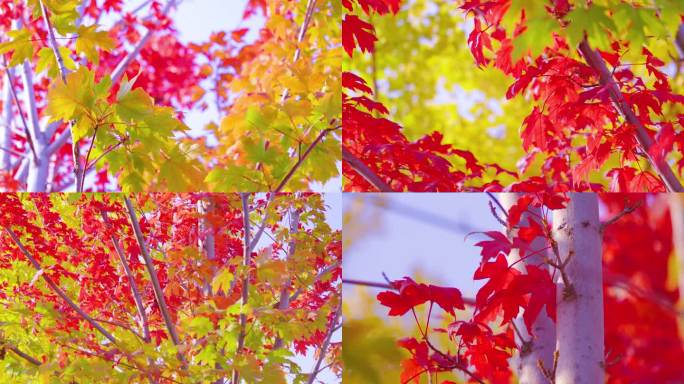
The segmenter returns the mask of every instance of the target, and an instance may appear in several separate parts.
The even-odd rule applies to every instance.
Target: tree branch
[[[7,345],[8,349],[13,352],[20,357],[34,365],[39,366],[43,364],[38,360],[27,354],[23,352],[16,347],[12,345]]]
[[[249,296],[249,268],[251,252],[252,250],[250,236],[249,205],[249,194],[243,192],[241,196],[243,216],[244,236],[244,249],[243,262],[244,274],[242,282],[242,307],[247,304]],[[241,310],[239,324],[240,330],[238,338],[238,345],[236,351],[236,357],[240,354],[244,346],[244,342],[246,334],[247,315]],[[231,384],[238,384],[240,380],[240,375],[237,369],[234,369],[233,376]]]
[[[149,253],[132,203],[128,197],[124,197],[125,204],[127,208],[132,227],[142,255],[145,261],[146,266],[151,279],[156,300],[161,312],[167,329],[174,345],[179,345],[180,343],[179,337],[165,301],[162,289],[158,279],[156,271],[154,268],[153,261]],[[179,357],[184,363],[185,361],[183,356],[179,351]]]
[[[655,169],[668,190],[672,192],[684,192],[684,189],[667,162],[663,158],[657,159],[651,155],[650,150],[653,145],[653,141],[644,126],[638,118],[626,100],[620,89],[599,53],[590,47],[589,42],[585,39],[579,44],[579,49],[589,66],[591,67],[599,74],[600,82],[609,92],[611,98],[615,106],[628,123],[635,127],[635,137],[649,161]]]
[[[305,14],[305,18],[300,28],[297,39],[297,47],[294,54],[293,61],[294,62],[298,61],[301,55],[301,49],[300,45],[304,38],[308,29],[311,19],[313,15],[316,3],[317,0],[308,0],[306,13]],[[289,89],[285,89],[281,98],[281,102],[284,102],[289,96]]]
[[[342,149],[343,160],[368,182],[375,187],[378,191],[383,192],[393,192],[393,189],[386,183],[365,164],[361,160],[355,156],[350,152],[344,148]]]
[[[3,66],[6,70],[6,73],[8,82],[9,90],[12,96],[22,123],[29,147],[33,156],[33,160],[36,165],[39,161],[39,159],[29,125],[24,116],[19,99],[17,95],[9,69],[8,64],[4,55],[2,56],[3,62]]]
[[[0,137],[0,146],[7,149],[12,147],[12,123],[13,119],[12,108],[12,89],[9,81],[5,81],[3,84],[3,89],[2,100],[3,104],[2,117],[2,133]],[[12,160],[10,151],[2,154],[2,160],[0,164],[0,168],[6,171],[10,170],[11,160]],[[5,67],[5,70],[8,78],[14,77],[14,69]],[[5,62],[4,55],[3,57],[3,62]]]
[[[290,229],[289,234],[290,238],[286,260],[289,261],[293,258],[296,250],[296,242],[292,235],[298,234],[298,230],[300,215],[300,210],[292,208],[290,210]],[[287,309],[290,305],[290,297],[289,290],[293,280],[289,277],[284,283],[281,289],[278,308],[280,311]],[[283,345],[283,341],[281,337],[276,337],[273,348],[275,350],[280,349]]]
[[[148,30],[138,43],[135,46],[132,51],[127,54],[117,65],[113,71],[111,77],[112,83],[115,84],[119,81],[132,61],[137,57],[142,49],[148,42],[151,38],[155,30],[148,29]],[[166,4],[162,11],[165,16],[170,10],[175,5],[177,0],[169,0]]]
[[[117,339],[96,321],[87,314],[73,301],[65,293],[47,274],[43,273],[42,272],[41,277],[56,294],[71,308],[80,316],[101,333],[107,339],[114,344],[117,344]],[[40,264],[30,253],[25,247],[13,230],[6,226],[4,228],[20,251],[30,262],[37,271],[43,270]]]
[[[285,186],[289,181],[302,164],[307,158],[313,150],[323,139],[327,134],[337,129],[338,128],[329,128],[323,130],[309,146],[294,165],[283,179],[273,191],[273,193],[277,193],[282,191]]]
[[[325,340],[319,352],[319,356],[313,371],[309,376],[307,384],[313,384],[314,381],[317,375],[320,371],[320,367],[326,355],[335,329],[339,319],[342,307],[341,308],[341,301],[337,309],[329,330]]]
[[[329,273],[334,269],[339,267],[340,263],[339,261],[334,263],[330,265],[321,270],[315,277],[313,282],[311,283],[313,284],[317,282],[324,276]],[[292,302],[296,300],[303,291],[303,289],[299,287],[289,298],[289,302]]]
[[[149,330],[148,321],[140,292],[138,289],[134,276],[128,265],[122,248],[116,236],[112,233],[110,238],[118,256],[121,264],[128,279],[132,295],[134,299],[140,320],[140,327],[142,330],[143,336],[143,340],[148,343],[151,339]],[[106,226],[110,230],[112,230],[110,221],[105,210],[100,210],[101,216]]]
[[[56,58],[61,77],[63,82],[66,83],[67,71],[57,43],[52,25],[49,16],[48,11],[42,0],[39,1],[48,34],[50,48],[51,48]],[[72,143],[72,155],[74,166],[75,183],[77,188],[77,192],[81,192],[80,187],[83,183],[84,173],[80,162],[79,143],[77,141]],[[69,132],[72,132],[72,124],[70,121],[69,126]]]

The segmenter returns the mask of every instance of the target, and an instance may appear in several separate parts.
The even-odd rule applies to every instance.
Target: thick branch
[[[300,214],[299,210],[292,208],[290,211],[290,229],[289,233],[290,239],[288,246],[287,261],[290,261],[294,256],[296,249],[296,242],[293,236],[297,234],[298,230]],[[281,289],[278,308],[281,311],[290,307],[290,297],[289,290],[293,280],[289,277],[284,283]],[[283,345],[283,338],[277,337],[274,343],[274,349],[280,349]]]
[[[334,317],[325,340],[319,352],[319,356],[313,371],[309,376],[307,384],[313,384],[315,379],[317,375],[320,371],[320,367],[327,354],[328,349],[335,329],[339,319],[341,311],[341,303],[340,303]]]
[[[3,55],[3,67],[6,68],[7,79],[10,92],[17,108],[18,114],[22,122],[26,138],[30,148],[33,158],[34,163],[38,163],[39,159],[29,125],[24,116],[18,96],[14,87],[13,80],[11,76],[11,72],[9,70],[8,63]]]
[[[162,289],[158,279],[156,271],[154,268],[153,261],[149,253],[132,203],[128,197],[124,198],[129,215],[132,227],[142,255],[153,285],[155,297],[165,322],[166,327],[172,340],[175,345],[179,345],[180,341],[174,324],[165,301]],[[183,360],[182,356],[179,352],[179,357]]]
[[[375,187],[378,191],[383,192],[393,192],[393,189],[386,183],[365,164],[358,158],[344,148],[342,149],[343,160],[368,182]]]
[[[140,328],[142,329],[143,339],[147,342],[151,341],[147,317],[142,300],[142,297],[136,283],[135,278],[127,263],[125,255],[117,237],[113,233],[110,238],[119,258],[121,264],[128,279],[132,295],[134,299],[140,320]],[[111,230],[111,224],[106,212],[102,209],[101,214],[102,218],[107,228]]]
[[[116,345],[117,341],[113,335],[106,330],[101,325],[82,310],[76,303],[72,301],[60,287],[46,274],[42,272],[41,276],[51,289],[71,308],[80,316],[101,333],[106,338]],[[40,264],[30,253],[24,246],[13,230],[8,227],[4,227],[5,231],[7,232],[21,252],[30,262],[37,271],[43,270]]]
[[[243,274],[244,274],[242,281],[242,305],[245,306],[247,304],[249,296],[249,268],[251,251],[252,251],[250,236],[249,205],[249,194],[245,193],[241,194],[243,216],[244,236]],[[236,351],[236,356],[240,354],[244,346],[244,342],[246,334],[246,329],[247,317],[243,310],[241,311],[239,323],[240,330],[238,338],[238,343]],[[234,369],[233,374],[232,384],[238,384],[240,380],[240,376],[238,371]]]
[[[16,347],[12,345],[7,345],[8,349],[13,352],[20,357],[34,365],[39,366],[43,364],[38,360],[27,354],[23,352]]]
[[[40,1],[41,9],[48,33],[49,44],[56,58],[62,81],[66,84],[67,71],[56,40],[53,27],[52,26],[47,9],[42,1]],[[79,145],[78,141],[73,143],[72,144],[72,154],[74,169],[75,183],[77,187],[77,192],[81,192],[82,181],[84,174],[80,161]],[[69,123],[69,132],[72,132],[72,123]]]
[[[603,59],[598,52],[591,48],[586,38],[579,44],[579,49],[589,66],[593,68],[599,75],[601,84],[608,90],[611,98],[616,107],[628,123],[635,127],[635,137],[650,162],[658,174],[668,190],[674,192],[684,192],[684,188],[664,158],[655,158],[651,155],[650,150],[653,145],[653,141],[649,135],[647,130],[638,118],[626,100],[612,74],[608,69]]]

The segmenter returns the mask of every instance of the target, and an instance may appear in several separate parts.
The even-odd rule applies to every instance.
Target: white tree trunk
[[[10,83],[7,77],[14,77],[14,68],[8,68],[6,75],[3,80],[2,103],[3,101],[2,120],[2,134],[0,135],[1,167],[1,171],[9,171],[11,164],[11,155],[9,151],[12,149],[12,123],[13,119],[12,110],[12,97]]]
[[[548,384],[548,380],[538,366],[540,360],[546,369],[550,369],[553,365],[553,354],[555,349],[556,337],[555,323],[548,316],[544,309],[532,325],[533,336],[529,334],[521,316],[514,320],[517,327],[520,331],[524,340],[520,340],[521,351],[515,360],[515,366],[520,384]],[[527,257],[514,267],[524,272],[526,265],[538,265],[544,263],[545,252],[541,252],[532,256]],[[498,198],[506,210],[510,209],[522,195],[515,193],[501,193]],[[547,243],[544,238],[540,237],[533,241],[530,248],[532,253],[546,247]],[[520,259],[519,249],[512,249],[508,256],[509,265]],[[520,226],[527,226],[530,214],[526,213],[521,217]],[[541,217],[541,212],[539,208],[530,207],[529,210]],[[514,230],[509,236],[514,236],[518,230]]]
[[[559,253],[562,260],[566,264],[565,271],[568,281],[568,286],[560,279],[558,294],[557,323],[557,347],[559,353],[555,384],[596,384],[605,382],[604,361],[604,320],[602,282],[601,237],[598,209],[598,196],[592,193],[570,193],[567,208],[554,211],[553,216],[554,237],[558,244]]]
[[[47,183],[49,171],[49,155],[44,155],[45,143],[43,133],[40,128],[40,124],[37,112],[36,101],[34,91],[34,87],[32,69],[28,61],[24,61],[21,70],[22,78],[24,85],[24,104],[26,109],[28,128],[32,137],[35,149],[38,156],[37,161],[31,155],[29,164],[27,184],[27,192],[45,192],[47,189]]]

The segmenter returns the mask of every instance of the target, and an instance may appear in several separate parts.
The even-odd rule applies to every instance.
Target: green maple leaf
[[[604,50],[610,49],[610,41],[609,31],[615,31],[617,28],[613,20],[609,17],[607,8],[596,5],[592,5],[587,8],[580,7],[576,7],[564,17],[569,21],[565,33],[571,45],[576,46],[583,40],[586,34],[588,40],[592,47]]]
[[[516,62],[521,59],[524,55],[528,53],[534,58],[543,52],[545,47],[553,45],[553,33],[559,31],[560,27],[557,21],[550,16],[529,20],[527,23],[527,29],[513,40],[512,60]]]

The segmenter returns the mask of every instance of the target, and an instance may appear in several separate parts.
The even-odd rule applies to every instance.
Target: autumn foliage
[[[321,194],[281,195],[156,194],[131,196],[88,194],[5,194],[0,196],[0,307],[0,381],[23,383],[107,382],[213,382],[222,378],[271,383],[308,382],[310,370],[301,366],[302,355],[321,362],[316,368],[340,375],[339,344],[331,337],[339,322],[341,259],[340,232],[332,230],[326,221],[326,204]]]
[[[502,0],[474,0],[437,4],[426,1],[349,0],[344,2],[347,12],[343,24],[343,43],[348,56],[343,85],[345,190],[446,191],[505,190],[516,191],[570,190],[581,191],[681,191],[683,100],[679,69],[684,45],[684,28],[680,28],[684,11],[681,2],[662,0],[647,6],[639,2],[608,1],[604,2],[556,0],[529,2]],[[454,112],[437,104],[441,91],[419,89],[443,86],[480,88],[490,102],[476,105],[475,118],[454,116]],[[456,122],[441,129],[402,127],[395,115],[422,127],[426,120],[434,125]],[[412,80],[411,73],[436,72],[437,76],[424,75],[427,85]],[[487,130],[503,128],[513,139],[506,141]],[[394,25],[419,40],[406,42],[399,33],[391,31]],[[469,62],[464,62],[459,49],[448,44],[459,44],[470,52]],[[409,43],[412,57],[395,59]],[[507,120],[499,116],[501,109],[520,119]],[[384,35],[377,35],[374,24],[382,24]],[[482,146],[483,141],[497,145],[496,150]],[[504,80],[505,88],[486,82]],[[414,116],[412,107],[429,115]],[[424,50],[434,56],[415,57]],[[438,56],[445,49],[452,58]],[[462,97],[482,98],[469,92]],[[378,43],[384,48],[376,53]],[[380,95],[378,87],[388,92]]]
[[[397,340],[398,345],[410,353],[410,357],[402,362],[401,382],[419,384],[422,377],[438,378],[440,373],[459,372],[470,382],[509,383],[516,375],[511,358],[529,353],[529,346],[521,334],[520,325],[526,328],[525,335],[535,335],[533,324],[542,310],[555,322],[557,296],[555,279],[566,279],[562,276],[565,263],[556,261],[557,244],[552,236],[548,212],[563,207],[562,196],[558,196],[552,204],[544,203],[540,196],[526,195],[507,211],[498,209],[494,211],[506,227],[505,231],[490,231],[479,235],[485,239],[474,244],[481,249],[482,260],[472,279],[484,281],[473,300],[464,299],[458,289],[418,283],[408,277],[391,283],[392,289],[376,295],[378,302],[389,309],[388,316],[402,316],[412,312],[420,334]],[[678,382],[684,380],[676,362],[684,356],[684,347],[678,324],[680,320],[677,285],[673,283],[673,238],[667,195],[639,195],[607,194],[601,196],[604,223],[603,256],[605,331],[605,367],[608,383]],[[531,216],[525,225],[519,225],[520,214],[529,213],[531,207],[542,208],[542,216]],[[548,255],[542,265],[522,265],[526,259],[543,252]],[[573,293],[568,287],[583,282],[575,281],[558,294],[559,300],[569,298]],[[531,249],[530,244],[536,239],[544,239],[542,248]],[[518,262],[508,259],[512,250],[519,252]],[[445,317],[448,327],[441,328],[433,323],[443,324],[439,316]],[[440,334],[448,336],[448,343],[439,338]],[[453,381],[437,379],[443,384]],[[437,314],[437,305],[444,311]]]
[[[36,192],[74,190],[175,191],[273,191],[309,189],[312,182],[325,183],[338,175],[340,115],[339,29],[332,23],[341,8],[330,1],[296,2],[247,0],[242,22],[260,27],[229,26],[212,33],[208,41],[187,43],[180,40],[173,19],[194,16],[174,14],[178,1],[147,1],[134,8],[122,0],[0,1],[2,72],[2,121],[0,183],[2,190],[26,190]],[[187,114],[201,111],[211,116],[205,126],[188,126]]]

